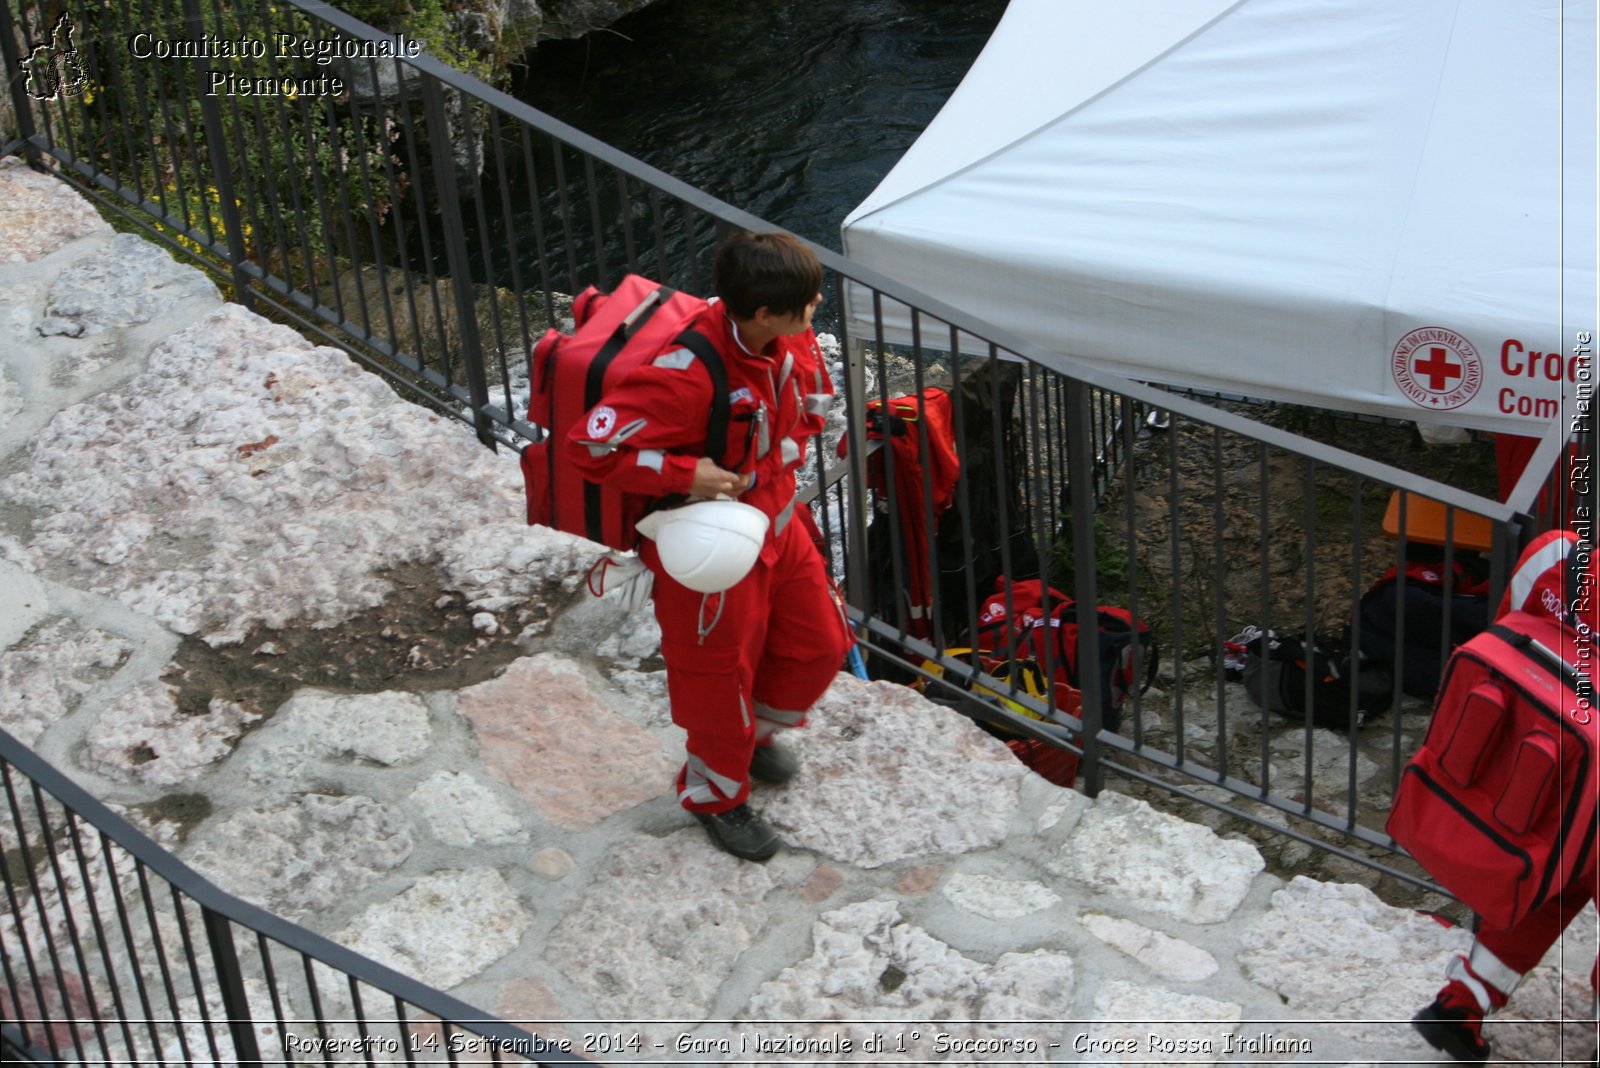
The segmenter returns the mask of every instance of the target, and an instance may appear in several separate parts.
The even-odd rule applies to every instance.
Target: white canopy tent
[[[1149,381],[1496,431],[1539,435],[1585,382],[1572,353],[1590,347],[1596,323],[1596,74],[1594,0],[1015,0],[955,95],[881,184],[843,223],[846,256],[1050,350]],[[857,337],[872,329],[858,291],[846,311]],[[907,340],[905,319],[888,323],[893,340]]]

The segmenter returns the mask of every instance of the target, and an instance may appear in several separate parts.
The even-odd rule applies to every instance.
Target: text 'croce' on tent
[[[1492,431],[1539,435],[1572,404],[1596,325],[1595,28],[1593,0],[1237,0],[1012,0],[993,37],[953,97],[882,183],[843,223],[846,256],[1047,349],[1147,381]],[[891,341],[907,342],[907,319],[885,304]],[[849,313],[861,337],[870,319],[857,294]]]

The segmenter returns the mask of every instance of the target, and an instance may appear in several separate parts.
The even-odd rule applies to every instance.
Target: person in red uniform
[[[822,429],[834,391],[810,322],[821,297],[822,267],[808,246],[787,234],[739,232],[718,247],[712,272],[716,297],[691,326],[713,342],[726,364],[730,406],[728,441],[706,442],[713,384],[703,364],[684,349],[670,350],[635,370],[606,394],[567,438],[564,454],[588,479],[647,496],[734,497],[765,512],[770,521],[765,542],[749,575],[719,595],[694,592],[665,573],[653,543],[642,539],[639,554],[654,576],[654,608],[660,626],[673,721],[687,732],[687,759],[676,780],[679,801],[705,825],[714,844],[740,858],[764,862],[781,847],[776,833],[747,803],[751,779],[781,783],[796,773],[795,758],[773,740],[777,731],[804,726],[807,711],[837,674],[848,647],[848,632],[812,534],[809,510],[796,502],[795,472],[806,459],[809,441]]]
[[[1430,1044],[1463,1063],[1482,1064],[1490,1060],[1491,1046],[1481,1033],[1485,1017],[1504,1006],[1527,972],[1534,968],[1597,891],[1597,859],[1591,854],[1584,871],[1540,906],[1507,928],[1479,923],[1469,954],[1454,957],[1445,971],[1446,982],[1432,1002],[1414,1017],[1414,1026]],[[1512,610],[1549,615],[1571,626],[1573,648],[1558,651],[1564,658],[1592,675],[1593,652],[1575,648],[1579,643],[1592,642],[1600,623],[1600,591],[1595,590],[1592,558],[1585,560],[1588,550],[1570,530],[1551,530],[1533,541],[1519,559],[1497,613],[1497,619]],[[1570,589],[1568,559],[1572,553],[1582,553],[1579,558],[1579,589]],[[1589,979],[1600,994],[1600,957],[1598,953]]]

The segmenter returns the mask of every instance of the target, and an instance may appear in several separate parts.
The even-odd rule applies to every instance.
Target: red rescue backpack
[[[1593,573],[1580,582],[1579,553],[1571,533],[1554,532],[1529,546],[1512,578],[1512,587],[1534,595],[1506,599],[1504,616],[1458,649],[1449,660],[1425,741],[1403,773],[1388,823],[1389,833],[1443,886],[1496,928],[1509,927],[1594,869],[1600,716],[1590,678],[1600,660],[1592,635]],[[1538,595],[1553,589],[1549,601],[1541,606]],[[1549,581],[1558,568],[1563,578]]]
[[[997,582],[997,591],[985,601],[978,619],[977,647],[988,656],[1031,660],[1043,670],[1046,663],[1052,664],[1057,685],[1079,689],[1078,636],[1075,601],[1060,591],[1050,587],[1048,615],[1044,609],[1044,585],[1037,579],[1018,581],[1008,587],[1003,578]],[[1100,655],[1100,684],[1104,728],[1114,731],[1120,729],[1122,705],[1135,689],[1142,694],[1154,681],[1160,655],[1148,625],[1124,608],[1100,604],[1096,609]],[[1142,676],[1136,668],[1136,642],[1143,667]]]
[[[550,328],[530,352],[530,394],[527,421],[543,429],[545,436],[525,448],[521,457],[529,522],[576,534],[618,550],[631,550],[637,542],[634,525],[657,502],[652,498],[623,492],[589,481],[559,456],[569,430],[597,404],[605,392],[635,368],[676,346],[688,349],[709,371],[714,392],[706,441],[713,444],[726,442],[729,417],[727,372],[720,355],[710,340],[688,326],[707,308],[707,302],[637,275],[629,275],[608,295],[591,286],[574,299],[575,332],[569,336]]]

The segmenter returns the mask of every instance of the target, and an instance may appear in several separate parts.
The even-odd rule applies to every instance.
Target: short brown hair
[[[729,236],[716,251],[713,272],[713,287],[734,317],[741,319],[751,318],[763,307],[775,315],[799,315],[817,298],[822,287],[822,268],[814,252],[801,240],[787,233],[738,231]]]

